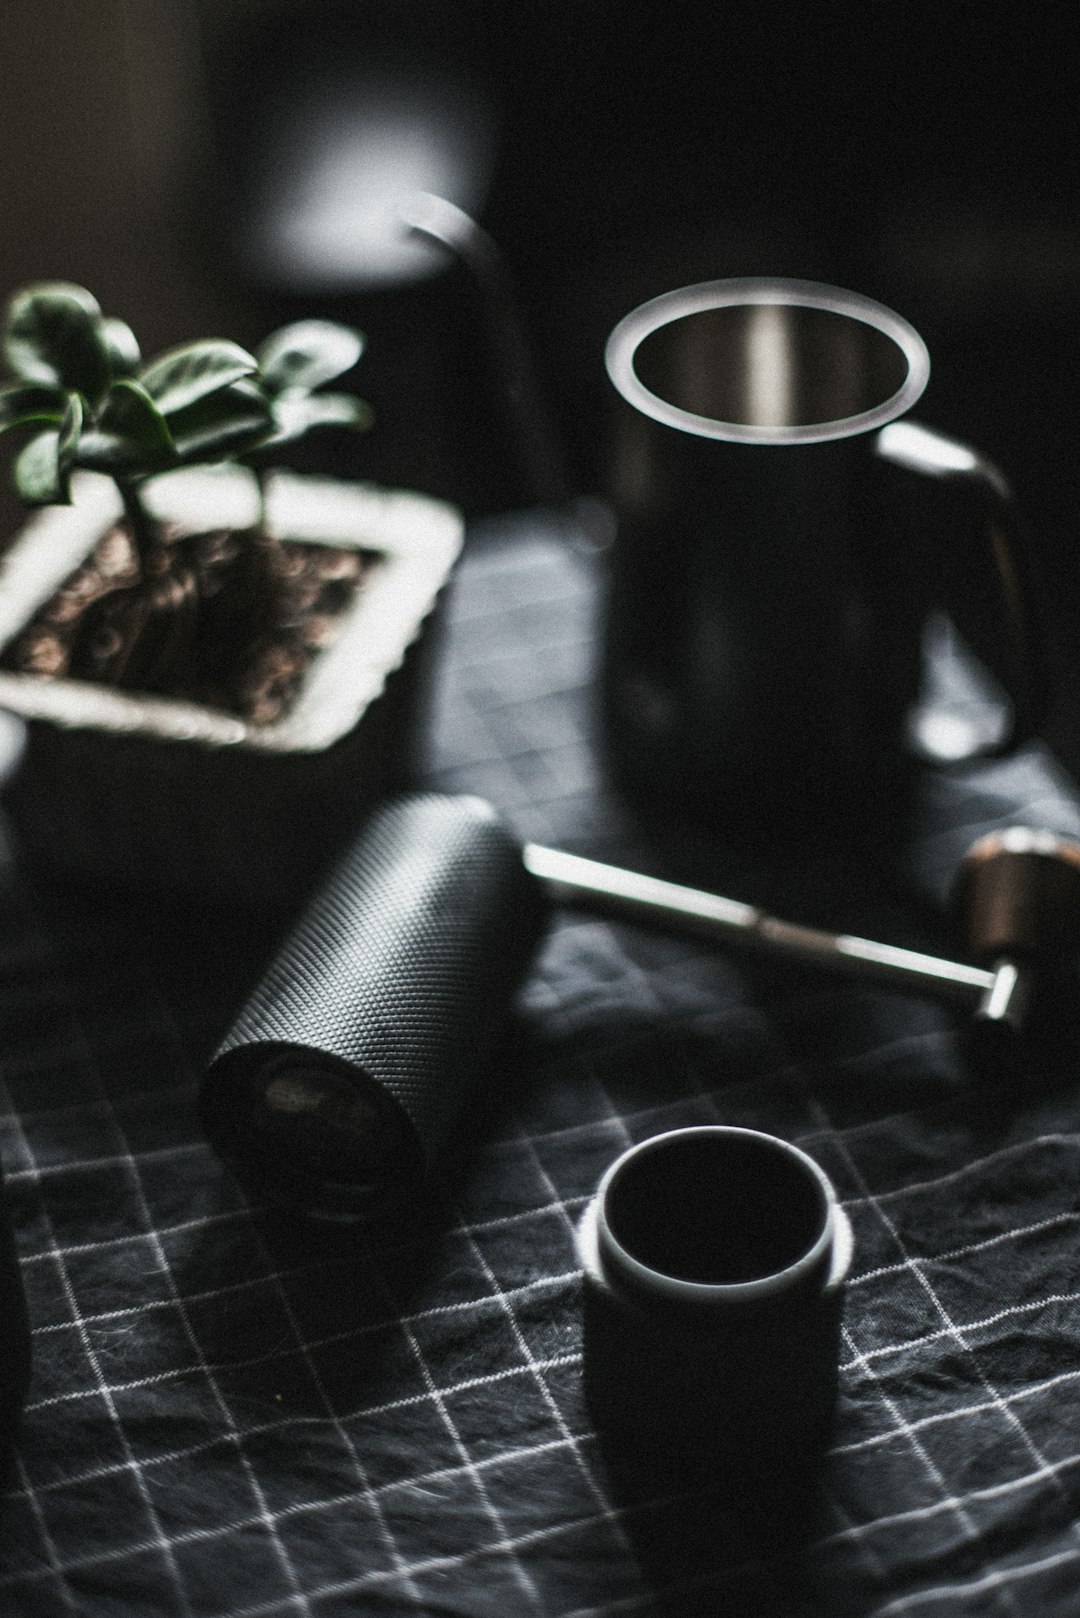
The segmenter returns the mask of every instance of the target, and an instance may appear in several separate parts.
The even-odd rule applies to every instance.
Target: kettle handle
[[[965,764],[976,760],[1008,756],[1039,733],[1048,709],[1048,678],[1042,617],[1031,552],[1008,480],[998,466],[974,447],[906,417],[878,431],[873,448],[881,459],[922,476],[951,482],[970,494],[977,514],[980,550],[985,567],[982,583],[966,580],[967,588],[953,600],[936,600],[934,604],[950,616],[974,653],[1003,685],[1012,707],[1011,719],[1000,737],[961,752],[934,746],[924,728],[916,747],[928,758],[939,764]],[[985,635],[964,635],[982,608],[989,606],[991,614],[976,626]]]

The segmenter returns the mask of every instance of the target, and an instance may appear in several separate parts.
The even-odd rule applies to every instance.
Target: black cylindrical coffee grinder
[[[252,1194],[324,1220],[375,1221],[408,1202],[465,1104],[491,1066],[492,1048],[544,926],[547,908],[542,885],[523,865],[520,846],[488,805],[476,798],[421,794],[391,801],[376,812],[307,910],[211,1060],[202,1091],[203,1123],[212,1142]]]

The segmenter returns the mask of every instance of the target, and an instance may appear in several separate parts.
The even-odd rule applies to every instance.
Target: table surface
[[[34,1331],[34,1371],[15,1479],[0,1516],[0,1611],[264,1618],[274,1614],[614,1615],[619,1614],[1075,1614],[1080,1579],[1080,1108],[1067,1029],[1044,1041],[1009,1080],[979,1080],[967,1067],[955,1013],[941,1004],[565,910],[536,959],[466,1162],[434,1184],[429,1240],[388,1250],[252,1210],[202,1138],[195,1104],[202,1062],[251,981],[258,929],[85,905],[20,872],[16,861],[0,890],[0,1145]],[[807,1148],[832,1177],[855,1230],[855,1261],[844,1310],[838,1419],[805,1541],[778,1521],[760,1544],[732,1532],[714,1497],[686,1481],[611,1476],[581,1398],[581,1293],[574,1225],[603,1169],[625,1145],[672,1126],[719,1121],[768,1129]],[[478,525],[447,607],[424,784],[488,797],[524,838],[659,869],[671,852],[649,845],[603,780],[591,734],[596,568],[547,521],[528,516]],[[712,876],[733,892],[822,923],[948,952],[941,894],[961,852],[980,832],[1019,820],[1080,834],[1079,803],[1055,762],[1035,747],[1008,761],[928,780],[901,883],[849,855],[751,857],[716,848]]]

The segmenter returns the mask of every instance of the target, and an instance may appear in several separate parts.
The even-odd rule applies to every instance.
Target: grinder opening
[[[653,1272],[682,1281],[719,1286],[758,1281],[785,1271],[805,1256],[820,1240],[830,1211],[822,1185],[786,1149],[767,1138],[737,1131],[717,1135],[690,1131],[658,1139],[654,1148],[633,1155],[611,1179],[605,1195],[605,1214],[611,1235],[630,1258]]]

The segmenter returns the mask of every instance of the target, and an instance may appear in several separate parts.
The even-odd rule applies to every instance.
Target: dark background
[[[533,358],[576,489],[603,486],[603,341],[612,324],[640,299],[699,278],[758,273],[818,278],[880,298],[916,324],[930,347],[934,373],[918,414],[985,449],[1008,472],[1024,509],[1050,601],[1061,691],[1050,726],[1062,756],[1078,754],[1080,582],[1077,548],[1080,303],[1077,107],[1080,19],[1075,7],[709,4],[694,0],[632,6],[607,0],[423,0],[141,0],[15,0],[8,10],[0,206],[7,223],[0,264],[7,285],[47,274],[83,280],[138,329],[147,350],[217,329],[247,341],[296,313],[327,313],[363,324],[371,341],[356,384],[377,406],[377,428],[364,440],[322,449],[364,475],[451,496],[473,514],[527,504],[537,497],[494,393],[490,346],[473,290],[460,268],[382,287],[340,271],[323,278],[276,269],[250,246],[277,206],[272,154],[290,147],[296,101],[318,106],[324,87],[416,70],[424,83],[442,74],[475,112],[489,159],[477,174],[470,204],[512,265]]]
[[[891,302],[924,332],[936,366],[925,413],[998,454],[1025,488],[1051,481],[1034,473],[1032,447],[1067,464],[1076,404],[1071,356],[1080,304],[1080,245],[1076,87],[1080,22],[1072,8],[834,6],[805,8],[687,3],[620,5],[608,0],[558,0],[509,6],[471,0],[442,9],[399,3],[289,5],[206,30],[216,142],[226,160],[215,171],[232,208],[241,213],[254,153],[283,107],[282,87],[378,60],[442,61],[495,112],[494,168],[480,215],[511,260],[543,370],[583,479],[593,478],[602,345],[609,326],[639,299],[694,278],[767,272],[824,278]]]

